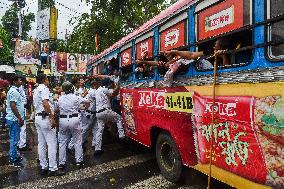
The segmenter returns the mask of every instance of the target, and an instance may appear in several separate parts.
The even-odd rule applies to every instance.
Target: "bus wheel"
[[[156,156],[157,162],[163,176],[168,180],[172,182],[179,182],[182,180],[182,176],[183,168],[182,161],[180,155],[180,154],[175,143],[170,135],[164,132],[160,134],[159,134],[158,138],[156,142]]]

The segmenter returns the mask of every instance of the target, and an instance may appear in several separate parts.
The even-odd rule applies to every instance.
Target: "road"
[[[39,167],[37,161],[37,151],[35,129],[31,123],[28,130],[28,140],[32,147],[32,151],[22,153],[24,167],[19,169],[8,166],[8,157],[9,143],[8,128],[0,129],[0,188],[26,188],[30,189],[37,188],[69,188],[95,188],[110,189],[115,188],[138,189],[146,188],[149,189],[155,188],[172,189],[180,188],[195,189],[207,189],[207,177],[204,175],[188,168],[185,168],[185,181],[181,184],[175,184],[168,181],[161,175],[156,162],[154,152],[150,149],[131,141],[123,144],[119,143],[111,132],[105,131],[104,136],[103,147],[105,151],[103,155],[99,157],[94,157],[90,143],[84,155],[85,165],[80,169],[75,166],[72,154],[68,154],[67,169],[67,174],[60,177],[49,177],[38,175]],[[211,189],[230,189],[232,188],[215,180],[213,180]]]

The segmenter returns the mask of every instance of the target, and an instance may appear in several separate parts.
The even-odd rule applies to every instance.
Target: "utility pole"
[[[19,19],[18,26],[18,35],[19,39],[21,39],[22,33],[22,16],[21,12],[22,10],[20,6],[18,14],[18,21]]]

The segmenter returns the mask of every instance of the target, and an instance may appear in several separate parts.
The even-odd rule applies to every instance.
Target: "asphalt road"
[[[48,177],[39,175],[39,167],[37,161],[37,141],[34,126],[30,123],[28,131],[28,140],[33,150],[23,153],[22,152],[24,168],[14,168],[8,166],[8,158],[9,142],[8,129],[0,129],[0,188],[26,188],[30,189],[35,188],[69,188],[99,188],[106,189],[110,188],[143,189],[154,189],[158,188],[169,189],[183,188],[194,189],[207,189],[207,177],[198,172],[185,167],[185,181],[181,184],[175,184],[168,181],[161,175],[152,150],[142,146],[135,142],[129,141],[123,144],[119,143],[112,133],[107,131],[104,134],[103,148],[105,151],[103,155],[95,158],[89,142],[84,157],[85,165],[80,169],[75,166],[72,154],[68,154],[67,169],[67,174],[60,177]],[[230,189],[232,188],[213,179],[211,189]]]

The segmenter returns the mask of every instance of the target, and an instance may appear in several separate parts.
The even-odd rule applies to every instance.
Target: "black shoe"
[[[58,167],[58,169],[65,170],[65,164],[60,164]]]
[[[40,160],[38,158],[37,160],[37,164],[40,164]]]
[[[15,161],[18,162],[22,162],[23,160],[24,159],[20,156],[19,156],[15,158]]]
[[[16,162],[9,162],[9,166],[18,168],[23,167],[24,167],[22,163],[20,162],[14,161]]]
[[[54,176],[61,176],[65,175],[65,171],[58,169],[60,170],[54,171],[50,171],[48,172],[48,176],[51,176],[49,177]]]
[[[79,168],[83,167],[84,166],[84,162],[76,162],[76,166]]]
[[[18,148],[18,150],[22,152],[25,151],[31,151],[32,150],[27,144],[26,146],[22,148]]]
[[[102,150],[96,150],[95,149],[94,156],[98,156],[103,154],[104,151]]]
[[[43,176],[48,174],[48,170],[46,169],[41,169],[40,171],[40,175],[42,175]]]

